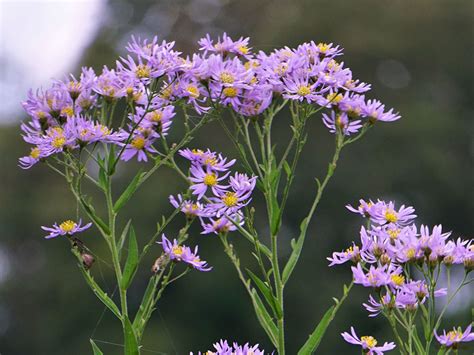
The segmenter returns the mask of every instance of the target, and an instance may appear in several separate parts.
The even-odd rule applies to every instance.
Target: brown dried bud
[[[86,253],[82,253],[81,256],[84,268],[87,270],[89,270],[92,266],[95,260],[93,256],[90,254]]]
[[[161,270],[164,265],[166,265],[167,259],[166,255],[161,255],[160,257],[156,259],[151,269],[152,272],[156,274],[157,273]]]

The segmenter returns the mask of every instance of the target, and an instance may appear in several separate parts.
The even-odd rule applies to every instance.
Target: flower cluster
[[[230,177],[229,168],[234,164],[235,160],[229,161],[220,154],[210,151],[184,149],[178,152],[192,163],[189,171],[190,189],[197,201],[184,200],[182,196],[170,196],[170,202],[175,208],[179,208],[189,217],[199,216],[203,230],[203,234],[226,232],[236,230],[237,226],[244,224],[244,217],[241,211],[251,200],[251,196],[256,184],[256,177],[249,177],[245,174],[236,173]]]
[[[161,244],[165,253],[169,258],[171,260],[177,262],[183,262],[187,264],[197,270],[202,271],[209,271],[213,268],[207,266],[207,262],[201,260],[198,254],[198,246],[195,247],[194,251],[189,247],[182,245],[175,239],[171,242],[163,233],[162,237],[162,241],[158,243]]]
[[[198,354],[209,355],[265,355],[264,351],[259,349],[258,344],[252,346],[247,343],[242,346],[235,342],[230,346],[226,340],[221,340],[213,345],[215,350],[210,350],[203,353],[199,352]],[[190,355],[194,354],[191,351]]]
[[[462,328],[453,328],[453,330],[447,332],[444,330],[442,335],[438,335],[435,331],[435,336],[439,343],[445,347],[450,348],[457,349],[457,348],[461,342],[467,342],[474,341],[474,332],[471,332],[472,326],[473,325],[469,325],[463,333]]]
[[[391,350],[395,348],[395,344],[391,341],[390,343],[386,342],[381,346],[377,346],[377,340],[372,336],[363,336],[359,338],[355,332],[354,328],[351,326],[351,334],[345,332],[341,334],[342,336],[348,343],[356,345],[360,345],[364,354],[373,355],[383,355],[384,352]]]
[[[327,258],[330,262],[330,266],[350,261],[355,264],[352,269],[354,283],[372,289],[376,295],[370,295],[368,302],[363,304],[371,318],[380,314],[389,315],[392,310],[396,308],[402,311],[414,311],[430,297],[439,297],[447,294],[447,289],[436,289],[435,269],[439,273],[442,267],[448,268],[455,264],[463,265],[467,274],[473,269],[474,261],[474,240],[450,240],[451,232],[443,232],[441,224],[431,228],[423,225],[419,227],[413,222],[416,217],[414,207],[401,205],[398,209],[393,202],[359,200],[359,207],[345,206],[351,211],[359,214],[368,220],[367,227],[362,226],[360,230],[360,245],[354,244],[344,251],[340,252],[334,252],[332,256]]]
[[[294,48],[285,47],[269,53],[251,51],[248,38],[241,38],[235,41],[225,34],[216,41],[207,36],[199,41],[200,51],[187,57],[174,50],[174,42],[159,42],[156,37],[151,41],[134,38],[127,46],[128,55],[119,59],[113,68],[104,66],[99,74],[91,68],[84,67],[78,79],[73,74],[63,80],[54,81],[51,87],[44,90],[30,91],[23,106],[31,119],[22,125],[24,141],[32,145],[30,154],[20,159],[20,167],[27,168],[54,155],[83,149],[90,144],[99,142],[121,146],[120,158],[126,161],[136,157],[140,161],[147,161],[149,156],[157,154],[156,141],[166,135],[170,128],[175,112],[175,105],[179,102],[189,105],[200,115],[219,105],[227,107],[243,116],[252,116],[260,114],[270,106],[273,101],[281,98],[299,103],[327,108],[329,112],[323,115],[323,122],[333,132],[340,130],[345,134],[352,134],[358,131],[365,122],[396,121],[400,116],[384,106],[380,101],[365,98],[364,94],[370,89],[370,85],[353,78],[352,71],[337,59],[342,55],[342,49],[332,44],[309,42]],[[114,121],[114,108],[119,101],[124,101],[127,110],[120,124]]]

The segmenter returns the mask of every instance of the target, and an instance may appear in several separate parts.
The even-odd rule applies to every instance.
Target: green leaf
[[[138,246],[133,226],[130,228],[129,239],[129,247],[127,259],[124,269],[121,282],[121,288],[124,290],[128,289],[133,278],[136,272],[138,264]]]
[[[128,201],[132,196],[138,187],[142,177],[145,174],[140,171],[139,171],[116,202],[113,208],[114,212],[117,213]]]
[[[139,350],[137,339],[134,330],[128,317],[125,317],[123,321],[124,329],[124,336],[125,354],[128,355],[139,355],[140,351]]]
[[[297,263],[299,259],[304,242],[309,219],[305,218],[301,224],[300,229],[300,236],[296,242],[291,242],[293,250],[284,268],[282,275],[282,284],[286,284]]]
[[[99,226],[105,234],[110,234],[110,230],[108,226],[100,217],[96,215],[93,207],[82,197],[81,198],[81,203],[84,209],[88,215],[95,223],[95,224]]]
[[[298,355],[307,355],[311,354],[316,350],[320,343],[326,331],[326,330],[333,318],[333,314],[334,306],[331,306],[327,312],[326,312],[321,320],[313,332],[305,343],[298,352]]]
[[[109,157],[107,167],[108,174],[109,176],[113,175],[115,166],[116,166],[115,161],[116,157],[115,156],[115,145],[110,145]]]
[[[95,281],[91,275],[89,271],[85,270],[83,266],[81,264],[79,267],[85,279],[89,285],[96,296],[120,319],[121,319],[121,315],[119,310],[115,303],[113,301],[101,288]]]
[[[139,335],[143,326],[143,318],[147,309],[146,309],[154,296],[156,292],[156,286],[158,282],[157,280],[155,284],[156,279],[161,277],[157,275],[153,275],[150,279],[144,294],[139,308],[135,316],[133,323],[133,328],[136,329]]]
[[[270,316],[267,311],[262,301],[257,293],[255,289],[252,289],[252,299],[254,308],[258,319],[261,325],[269,337],[275,347],[279,346],[278,345],[278,330],[275,324]]]
[[[93,354],[96,355],[103,355],[103,353],[100,349],[91,338],[90,341],[93,351]]]
[[[281,216],[280,209],[276,196],[272,198],[271,199],[271,231],[272,235],[276,235],[277,234],[280,227]]]
[[[287,176],[287,180],[290,176],[291,178],[291,169],[287,161],[285,160],[283,163],[283,167]]]
[[[125,226],[122,232],[118,242],[117,247],[119,258],[120,261],[123,248],[131,223],[132,220],[130,219]]]
[[[247,270],[247,271],[249,275],[254,282],[255,284],[263,295],[268,304],[272,309],[273,310],[276,317],[279,318],[282,316],[282,312],[281,308],[279,304],[275,298],[272,293],[272,290],[259,278],[252,272],[248,269]]]

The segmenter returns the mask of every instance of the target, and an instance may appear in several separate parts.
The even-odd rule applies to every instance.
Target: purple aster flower
[[[148,160],[147,153],[156,154],[157,152],[153,145],[155,138],[151,135],[144,135],[142,131],[138,133],[135,133],[134,137],[131,139],[130,143],[127,144],[125,149],[121,157],[121,160],[128,161],[137,155],[139,161],[143,161],[147,162]]]
[[[252,346],[248,342],[242,346],[235,342],[230,346],[227,340],[221,340],[213,345],[215,350],[210,350],[204,353],[199,352],[199,355],[206,355],[204,354],[211,355],[264,355],[264,351],[259,349],[258,344]],[[194,353],[189,353],[191,355]]]
[[[337,113],[332,110],[330,116],[326,114],[322,114],[322,120],[326,127],[328,127],[331,133],[336,133],[340,129],[344,135],[350,135],[358,132],[362,126],[361,121],[359,120],[350,120],[347,114],[343,112],[341,113]]]
[[[207,266],[207,262],[201,260],[198,254],[198,249],[197,245],[194,252],[188,247],[180,244],[175,238],[172,242],[166,238],[165,233],[162,236],[162,241],[157,243],[161,244],[165,253],[169,256],[170,260],[173,260],[179,262],[181,261],[186,263],[192,267],[200,271],[209,271],[213,268]]]
[[[21,158],[19,160],[19,166],[23,169],[28,169],[30,168],[38,162],[40,161],[41,157],[41,151],[39,147],[33,147],[35,148],[31,148],[31,151],[29,155]]]
[[[225,158],[220,154],[213,152],[208,149],[207,151],[203,151],[199,149],[187,149],[180,150],[179,153],[180,155],[189,160],[195,165],[203,165],[207,168],[217,171],[223,172],[228,170],[237,160],[233,159],[227,162],[227,158]]]
[[[463,333],[462,327],[454,328],[446,333],[446,330],[443,330],[443,335],[438,335],[435,330],[434,334],[439,343],[443,345],[448,348],[452,348],[456,349],[461,342],[470,342],[474,340],[474,332],[471,332],[472,325],[469,325]]]
[[[246,57],[250,57],[249,38],[245,38],[241,37],[238,40],[234,41],[225,33],[222,36],[222,40],[220,36],[219,36],[215,44],[207,33],[206,37],[199,40],[198,43],[201,47],[199,48],[206,53],[209,52],[218,53],[222,55],[226,55],[228,53],[232,53],[241,56]]]
[[[216,197],[208,198],[212,202],[207,205],[206,211],[218,217],[226,214],[230,215],[234,214],[251,201],[250,197],[255,187],[256,181],[256,177],[249,178],[246,174],[237,173],[232,177],[229,178],[230,182],[229,186],[231,190],[213,191]]]
[[[380,302],[376,301],[374,297],[370,294],[369,297],[368,303],[363,303],[364,308],[369,312],[369,317],[375,317],[381,313],[385,307],[393,307],[391,295],[387,292],[385,295],[381,297]]]
[[[385,107],[380,101],[376,100],[368,100],[362,108],[362,116],[367,117],[373,124],[377,121],[383,121],[388,122],[397,120],[401,117],[398,113],[394,113],[392,108],[385,113]]]
[[[372,219],[374,222],[382,225],[388,223],[394,223],[398,225],[406,225],[410,223],[414,219],[418,216],[414,215],[415,209],[410,206],[406,207],[403,205],[396,211],[395,205],[393,201],[389,201],[388,203],[384,202],[382,206],[377,212],[377,213]]]
[[[360,345],[365,353],[372,355],[376,354],[379,355],[383,355],[384,352],[391,350],[395,348],[395,344],[392,342],[385,342],[383,346],[376,346],[378,342],[374,337],[370,336],[363,336],[359,338],[355,332],[354,328],[351,326],[351,334],[345,332],[341,334],[345,341],[351,344]]]
[[[309,83],[309,77],[303,78],[296,76],[292,78],[284,78],[284,91],[283,96],[285,99],[289,99],[296,100],[301,102],[305,100],[309,103],[316,102],[320,97],[320,91],[317,91],[317,83]]]
[[[184,200],[182,196],[178,193],[177,200],[174,196],[170,195],[169,198],[170,203],[176,208],[178,208],[188,217],[207,216],[204,210],[204,206],[200,202],[196,202],[189,200]]]
[[[54,238],[60,236],[68,235],[72,235],[83,231],[91,227],[92,223],[89,223],[81,227],[82,222],[80,219],[77,223],[71,220],[67,220],[59,224],[55,223],[52,227],[48,227],[42,226],[41,228],[50,233],[44,238],[49,239]]]
[[[351,267],[353,274],[355,284],[360,284],[366,287],[373,287],[378,288],[387,285],[391,283],[391,275],[387,270],[387,266],[383,266],[375,267],[371,265],[369,270],[366,275],[362,268],[360,263],[355,267]]]
[[[214,234],[225,233],[237,230],[235,224],[242,225],[244,224],[244,220],[243,216],[239,213],[231,216],[225,216],[216,219],[212,218],[208,219],[210,223],[206,223],[204,219],[201,219],[201,223],[203,230],[200,234],[205,234],[216,233]]]
[[[191,177],[188,179],[193,183],[190,188],[193,194],[197,195],[197,199],[200,200],[205,194],[210,187],[215,196],[225,192],[226,186],[220,184],[220,182],[226,179],[229,173],[223,174],[225,175],[219,177],[217,173],[208,167],[204,170],[201,166],[192,166],[190,170]]]
[[[348,210],[352,212],[357,213],[364,217],[368,217],[372,218],[378,214],[379,213],[379,209],[381,209],[383,204],[381,201],[377,201],[377,203],[375,203],[371,200],[367,202],[361,198],[359,201],[359,205],[356,209],[350,205],[345,206]]]
[[[344,251],[340,252],[333,252],[332,257],[327,257],[327,260],[331,262],[329,266],[337,265],[345,263],[348,261],[352,261],[352,262],[356,263],[361,260],[360,259],[360,250],[358,246],[354,244],[348,248]]]

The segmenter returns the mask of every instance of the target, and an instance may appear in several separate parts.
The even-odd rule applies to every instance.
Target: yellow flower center
[[[61,115],[65,116],[69,116],[68,117],[73,115],[74,114],[73,109],[71,106],[68,106],[66,107],[61,110]]]
[[[451,341],[461,340],[462,338],[463,333],[459,331],[455,330],[452,330],[447,333],[448,340],[449,339]]]
[[[222,199],[223,203],[228,207],[232,207],[238,204],[238,199],[235,193],[233,192],[227,192],[223,198]]]
[[[138,65],[135,72],[138,78],[148,78],[150,75],[150,69],[147,65],[141,64],[139,65]]]
[[[145,145],[145,139],[143,137],[137,136],[139,137],[134,138],[131,143],[131,146],[136,149],[139,150],[143,149]]]
[[[34,159],[38,159],[40,154],[40,149],[37,147],[33,148],[32,148],[29,156]]]
[[[232,87],[226,87],[228,88],[224,88],[223,93],[226,97],[230,97],[232,98],[237,96],[237,89],[236,89]]]
[[[286,63],[283,63],[279,64],[275,70],[278,74],[282,76],[283,75],[285,74],[288,69],[288,65]]]
[[[186,89],[190,96],[194,98],[198,98],[200,95],[199,89],[194,85],[188,85]]]
[[[401,232],[400,229],[392,229],[388,230],[388,233],[391,240],[394,240],[398,238],[398,236],[400,233]]]
[[[63,147],[66,141],[65,137],[63,136],[57,136],[59,137],[55,137],[52,142],[52,146],[55,148],[59,148]]]
[[[205,164],[208,165],[209,165],[213,166],[217,164],[217,159],[215,158],[209,158],[205,160]]]
[[[227,72],[222,72],[220,75],[220,80],[224,83],[228,84],[232,84],[235,80],[234,76],[231,74]]]
[[[182,246],[174,246],[172,250],[173,254],[178,255],[176,256],[181,256],[183,254],[183,250],[184,251]]]
[[[306,85],[303,85],[299,87],[297,91],[297,94],[301,96],[306,96],[310,94],[311,93],[311,89],[310,86]]]
[[[326,43],[319,43],[318,46],[318,48],[321,53],[325,53],[330,49],[330,45]]]
[[[408,259],[413,259],[415,256],[415,249],[413,248],[411,248],[406,251],[406,255]]]
[[[238,49],[241,54],[245,55],[249,53],[249,48],[247,46],[243,45],[241,46],[239,46]]]
[[[172,89],[171,85],[170,85],[163,89],[160,95],[163,99],[168,99],[170,98],[172,93]],[[187,89],[188,91],[190,90],[188,89]]]
[[[350,247],[346,249],[345,254],[346,255],[347,255],[354,252],[353,247],[354,246],[350,246]]]
[[[66,233],[70,233],[76,226],[77,225],[74,221],[70,220],[69,220],[62,222],[59,226],[59,227],[62,231]]]
[[[340,68],[340,64],[338,62],[333,59],[331,60],[330,60],[327,66],[328,69],[332,69],[337,70]]]
[[[342,115],[337,115],[336,118],[336,122],[337,126],[341,128],[342,130],[345,127],[345,123],[342,121],[341,116]]]
[[[215,186],[217,183],[217,178],[216,174],[206,174],[204,177],[203,182],[205,185],[210,186]]]
[[[387,221],[388,222],[393,223],[397,222],[398,218],[398,217],[394,211],[392,210],[387,210],[385,213],[385,218]]]
[[[151,121],[156,122],[160,122],[162,118],[162,113],[158,111],[153,111],[150,116]]]
[[[365,342],[368,347],[368,348],[372,348],[376,346],[377,342],[377,341],[374,337],[370,336],[362,336],[361,339],[362,342]]]
[[[194,149],[193,148],[192,153],[199,156],[202,156],[204,152],[202,150],[198,149]]]
[[[332,103],[338,103],[343,99],[343,95],[339,93],[330,93],[332,94],[328,94],[326,98],[328,98],[326,99]]]
[[[405,279],[403,275],[392,275],[391,278],[392,281],[395,285],[400,286],[404,283]]]

